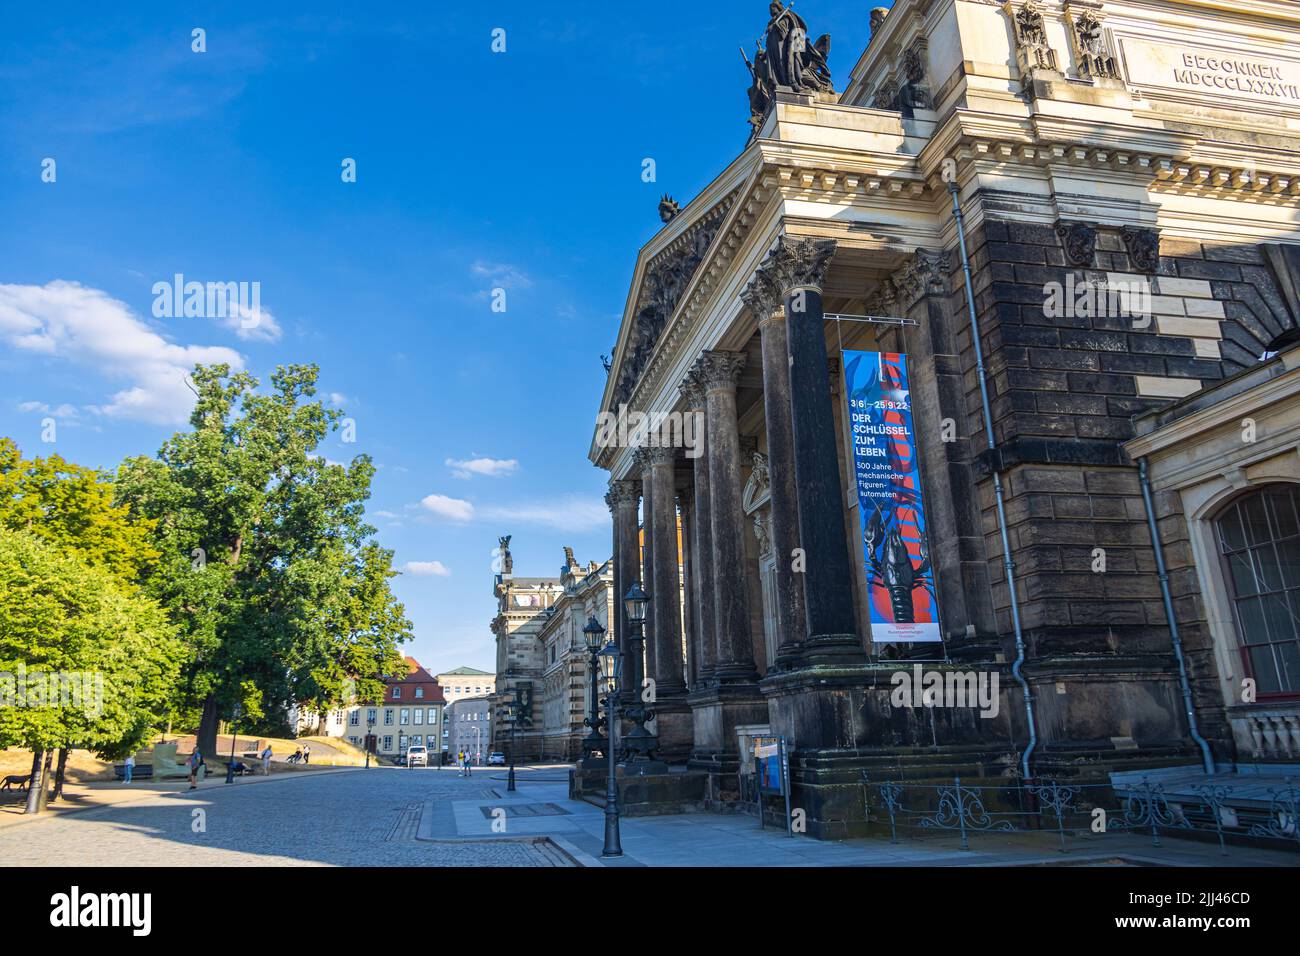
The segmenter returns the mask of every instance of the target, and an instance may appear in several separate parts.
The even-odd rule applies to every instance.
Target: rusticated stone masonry
[[[1097,227],[988,221],[970,243],[976,304],[985,348],[997,446],[987,450],[978,431],[979,401],[969,331],[960,320],[953,327],[965,377],[965,434],[973,436],[974,468],[989,556],[999,552],[989,471],[997,465],[1005,474],[1008,518],[1020,589],[1022,620],[1031,660],[1043,662],[1040,674],[1083,655],[1106,655],[1132,681],[1167,673],[1171,663],[1168,633],[1136,471],[1121,445],[1134,435],[1132,418],[1248,367],[1297,322],[1265,246],[1207,244],[1161,237],[1150,230]],[[1173,581],[1179,614],[1189,625],[1189,656],[1193,683],[1212,695],[1213,658],[1190,591],[1195,586],[1189,571]],[[1085,707],[1053,709],[1051,695],[1038,692],[1055,739],[1090,741],[1094,726]],[[1087,283],[1100,290],[1123,286],[1141,293],[1139,314],[1114,314],[1113,308],[1076,308]],[[1000,560],[989,561],[999,633],[1010,633],[1009,602]],[[953,267],[953,317],[965,316],[960,277]],[[1139,707],[1133,733],[1140,738],[1145,728]],[[1177,560],[1178,531],[1168,530]],[[1053,304],[1049,294],[1058,286],[1064,296]]]

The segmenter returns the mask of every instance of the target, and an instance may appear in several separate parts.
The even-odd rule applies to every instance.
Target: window
[[[394,711],[390,708],[386,708],[384,712],[384,724],[388,726],[392,725],[394,721]]]
[[[349,726],[358,726],[360,721],[360,711],[353,709],[349,715]]]
[[[393,739],[391,735],[385,735],[383,738],[383,745],[382,749],[385,751],[391,751],[392,747]]]
[[[413,712],[413,723],[420,726],[423,722],[424,711],[423,708],[415,708]]]
[[[423,739],[422,735],[417,734],[410,737],[410,746],[423,746]]]
[[[402,708],[400,712],[400,724],[404,726],[410,724],[410,711],[406,708]]]
[[[398,746],[399,752],[404,752],[407,748],[409,744],[409,738],[404,734],[398,734]]]
[[[1259,697],[1300,696],[1300,491],[1295,486],[1273,485],[1235,499],[1218,517],[1215,526],[1227,583],[1231,596],[1244,669],[1255,680]]]
[[[367,714],[367,720],[368,724],[372,724],[376,721],[377,717],[377,708],[369,708]]]
[[[424,697],[424,687],[416,687],[414,694],[415,698],[419,699]]]
[[[394,687],[392,694],[392,699],[396,700],[401,698],[401,687]]]
[[[428,711],[428,724],[436,724],[438,717],[438,709],[432,706]]]

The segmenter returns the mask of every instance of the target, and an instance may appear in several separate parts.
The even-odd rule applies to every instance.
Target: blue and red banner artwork
[[[842,350],[863,545],[872,637],[874,643],[941,641],[934,576],[926,540],[925,513],[911,407],[906,355],[900,353]]]

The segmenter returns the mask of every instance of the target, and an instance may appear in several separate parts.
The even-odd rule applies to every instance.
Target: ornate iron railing
[[[1248,795],[1246,789],[1212,781],[1169,793],[1161,782],[1144,776],[1136,783],[1087,784],[1040,778],[1014,785],[974,785],[956,776],[950,785],[871,780],[863,773],[864,806],[868,821],[888,825],[891,842],[898,843],[901,832],[913,837],[939,832],[958,833],[962,850],[969,850],[971,834],[1055,832],[1060,852],[1068,850],[1072,839],[1087,834],[1090,838],[1111,833],[1148,834],[1153,847],[1161,847],[1161,834],[1216,838],[1221,854],[1227,855],[1230,842],[1274,841],[1287,848],[1300,849],[1300,791],[1289,777],[1281,787],[1267,788],[1268,804],[1264,806],[1255,786]]]

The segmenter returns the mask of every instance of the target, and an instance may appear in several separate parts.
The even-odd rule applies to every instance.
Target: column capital
[[[632,457],[636,466],[644,472],[648,470],[652,464],[652,460],[649,454],[654,450],[652,447],[643,445],[634,449]],[[650,489],[646,488],[647,494]]]
[[[783,291],[770,253],[755,271],[750,281],[740,293],[741,300],[760,323],[770,319],[782,305]]]
[[[630,502],[634,505],[638,502],[641,495],[640,488],[640,482],[631,480],[614,480],[609,483],[609,490],[605,496],[605,500],[613,512],[617,505]]]
[[[723,389],[735,390],[741,372],[746,364],[746,356],[744,352],[721,351],[704,351],[693,367],[691,373],[693,378],[704,390]]]
[[[798,288],[805,287],[821,289],[829,263],[837,248],[837,240],[781,235],[776,245],[764,260],[762,268],[770,268],[773,280],[779,287],[783,296]]]
[[[660,446],[656,445],[645,449],[647,459],[651,465],[656,465],[673,464],[676,460],[678,452],[677,448],[669,446]]]
[[[685,401],[689,411],[702,411],[706,405],[705,389],[697,376],[696,370],[693,366],[678,386],[679,392]]]

